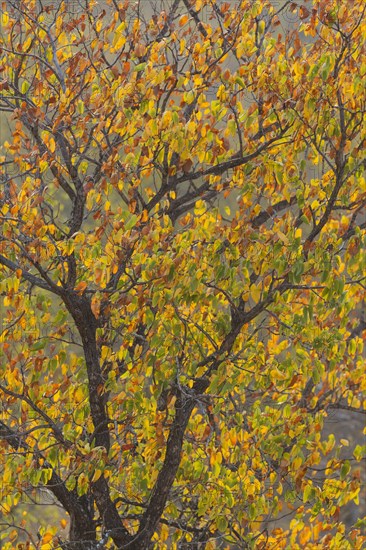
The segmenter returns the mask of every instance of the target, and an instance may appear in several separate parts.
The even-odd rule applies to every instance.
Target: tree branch
[[[6,258],[0,254],[0,263],[14,272],[21,271],[21,277],[33,285],[53,293],[61,296],[61,287],[59,291],[56,291],[58,287],[49,285],[40,278],[33,275],[27,271],[23,269],[20,265]]]

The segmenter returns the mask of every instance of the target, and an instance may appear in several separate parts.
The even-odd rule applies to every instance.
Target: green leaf
[[[125,225],[125,229],[128,230],[132,229],[136,224],[138,220],[138,217],[134,214],[132,214],[128,220]]]
[[[221,532],[225,532],[228,526],[228,522],[226,518],[224,516],[220,516],[217,520],[217,526],[218,528]]]
[[[46,345],[46,340],[41,340],[33,344],[32,345],[30,349],[32,350],[30,351],[38,351],[44,349],[44,348]]]
[[[135,72],[140,72],[144,70],[147,64],[148,63],[144,62],[142,63],[141,63],[135,66],[134,69]]]
[[[315,497],[315,490],[313,486],[309,484],[305,487],[303,494],[303,502],[305,503],[311,500]]]
[[[30,87],[30,83],[27,81],[23,81],[21,85],[21,90],[20,90],[22,94],[26,94],[28,91]]]

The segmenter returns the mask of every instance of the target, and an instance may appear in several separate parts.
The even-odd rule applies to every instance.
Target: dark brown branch
[[[133,550],[139,550],[149,547],[149,543],[163,512],[180,463],[184,437],[185,432],[190,416],[195,405],[195,399],[189,395],[180,391],[175,404],[175,417],[169,433],[168,440],[166,446],[166,453],[163,465],[158,475],[158,477],[151,494],[149,502],[146,510],[142,517],[137,535],[134,538],[125,548]]]
[[[192,412],[198,400],[210,385],[210,376],[219,366],[225,357],[231,350],[243,326],[255,318],[273,301],[275,292],[283,292],[287,290],[287,281],[284,281],[269,293],[266,299],[258,303],[249,311],[244,313],[245,304],[241,299],[237,308],[231,308],[231,327],[217,352],[211,355],[206,364],[211,363],[205,375],[195,381],[192,389],[179,387],[176,388],[177,398],[175,404],[175,416],[170,430],[166,447],[166,456],[151,494],[147,509],[143,515],[137,535],[125,548],[136,550],[147,547],[163,512],[180,463],[180,458],[186,429]]]
[[[296,204],[296,197],[294,196],[290,198],[290,201],[284,200],[280,201],[277,203],[268,207],[266,211],[260,213],[253,219],[251,223],[253,227],[258,228],[269,220],[275,214],[287,208]]]
[[[89,300],[84,296],[80,296],[72,291],[63,291],[62,298],[68,310],[72,316],[78,329],[82,342],[88,379],[88,387],[90,408],[94,429],[94,436],[95,446],[104,447],[108,454],[110,447],[109,419],[106,408],[104,380],[100,363],[100,356],[96,340],[96,330],[99,325],[91,309]],[[111,498],[108,484],[103,475],[92,485],[92,490],[100,515],[103,519],[103,523],[106,529],[113,532],[112,538],[118,547],[122,546],[129,542],[131,538],[128,532],[124,527],[115,504]]]
[[[33,275],[27,271],[23,269],[20,265],[6,258],[0,254],[0,263],[14,272],[19,271],[23,272],[21,274],[22,278],[29,282],[33,285],[53,293],[60,295],[62,290],[58,287],[51,286],[41,279]],[[56,290],[59,288],[59,291]]]
[[[198,14],[193,8],[190,4],[190,0],[183,0],[183,2],[188,12],[194,20],[197,26],[197,27],[204,38],[207,38],[207,32],[198,16]]]
[[[80,540],[80,535],[84,540],[91,541],[95,541],[96,537],[95,526],[88,509],[85,505],[85,498],[78,496],[76,490],[69,491],[62,480],[55,472],[49,463],[44,459],[42,468],[47,468],[52,469],[52,474],[46,486],[56,498],[68,513],[71,519],[70,536],[69,534],[70,541],[76,540]],[[19,452],[21,448],[30,453],[34,454],[37,464],[42,455],[40,452],[32,449],[10,428],[0,419],[0,438],[7,442],[14,450]]]
[[[280,133],[262,144],[252,153],[245,156],[237,155],[233,155],[230,160],[221,163],[201,171],[190,173],[177,178],[176,184],[197,179],[201,177],[212,175],[220,175],[229,170],[244,165],[258,157],[262,152],[283,138],[290,126],[286,126]]]
[[[0,390],[7,395],[14,397],[23,401],[26,403],[46,421],[49,428],[50,428],[56,439],[58,441],[63,445],[68,448],[72,447],[72,442],[65,440],[65,439],[60,428],[56,425],[52,419],[26,395],[17,393],[10,390],[4,386],[0,384]]]

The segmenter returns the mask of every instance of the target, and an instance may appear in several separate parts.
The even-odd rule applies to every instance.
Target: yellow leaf
[[[9,16],[7,12],[3,12],[1,16],[2,21],[2,25],[5,26],[8,24],[9,20]]]
[[[198,13],[201,10],[202,6],[202,0],[196,0],[195,7],[195,9]]]
[[[116,42],[114,45],[114,49],[117,50],[121,49],[125,44],[126,42],[126,38],[123,34]]]
[[[179,51],[180,55],[182,55],[185,49],[186,43],[187,42],[183,39],[181,39],[180,43],[180,47]]]
[[[54,535],[50,532],[47,532],[43,535],[42,540],[42,545],[45,544],[46,544],[52,540],[53,536]]]
[[[81,402],[84,398],[84,394],[83,390],[81,386],[78,386],[74,392],[74,394],[73,396],[75,401],[77,402]]]
[[[197,215],[202,215],[206,210],[206,203],[202,200],[198,200],[195,205],[194,209],[194,213]]]
[[[279,370],[278,368],[275,368],[270,371],[271,376],[271,380],[282,380],[286,379],[286,375]]]
[[[42,173],[46,170],[48,169],[48,162],[44,160],[41,160],[39,163],[39,168],[41,173]]]
[[[287,245],[289,244],[289,240],[285,234],[280,231],[277,231],[277,235],[283,243]]]
[[[103,472],[101,471],[103,470],[97,469],[96,469],[92,478],[92,482],[94,482],[98,480],[101,476]]]
[[[107,346],[102,346],[101,349],[101,359],[104,361],[110,353],[110,348]]]
[[[55,140],[51,137],[49,140],[48,145],[50,152],[53,153],[55,152],[56,144],[55,145]]]
[[[73,237],[75,243],[82,244],[85,242],[85,234],[83,233],[78,232],[74,234]]]
[[[293,461],[293,468],[295,471],[299,469],[303,462],[301,457],[296,457]]]
[[[254,302],[257,303],[259,302],[261,294],[261,292],[260,288],[253,284],[252,284],[250,288],[250,295]]]

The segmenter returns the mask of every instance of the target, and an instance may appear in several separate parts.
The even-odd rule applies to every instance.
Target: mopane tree
[[[2,3],[0,107],[2,114],[0,192],[1,378],[0,382],[1,532],[3,548],[126,549],[170,548],[233,549],[360,549],[364,542],[361,520],[346,527],[341,510],[351,501],[359,503],[362,451],[360,442],[324,434],[323,423],[336,409],[348,411],[350,422],[362,413],[365,385],[362,346],[365,329],[365,176],[365,3],[361,0],[268,1],[172,0],[168,2],[9,0]],[[68,537],[64,533],[65,519],[43,525],[40,507],[38,534],[31,531],[27,514],[17,515],[20,503],[31,497],[43,506],[50,497],[68,514]]]

